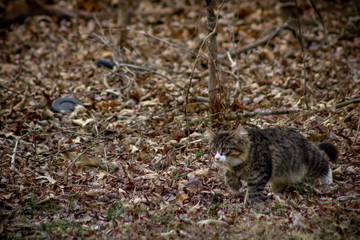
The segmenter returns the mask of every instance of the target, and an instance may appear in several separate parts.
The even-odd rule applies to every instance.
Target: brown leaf
[[[176,127],[172,130],[171,135],[173,139],[178,141],[179,140],[182,138],[186,137],[186,135],[184,131],[179,130],[179,129],[180,128]]]
[[[100,164],[102,164],[102,161],[96,156],[91,157],[87,154],[83,154],[78,162],[75,163],[75,166],[79,168],[82,168],[86,166],[91,167],[96,167]]]
[[[181,206],[183,205],[185,201],[189,200],[189,196],[183,191],[181,191],[177,193],[176,196],[176,203]]]

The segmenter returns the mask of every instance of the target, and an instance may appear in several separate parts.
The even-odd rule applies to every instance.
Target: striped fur
[[[248,189],[245,201],[258,201],[267,183],[269,182],[273,191],[278,191],[286,184],[299,182],[305,178],[315,179],[319,179],[321,183],[328,184],[332,184],[332,174],[329,161],[335,161],[338,157],[338,151],[335,146],[329,143],[320,143],[318,146],[310,142],[303,136],[292,129],[283,129],[273,128],[258,130],[260,129],[253,129],[246,130],[239,126],[233,133],[225,132],[215,134],[211,129],[207,129],[207,135],[210,141],[210,148],[214,153],[215,159],[228,168],[225,174],[225,182],[233,192],[238,192],[241,186],[240,178],[248,183]]]

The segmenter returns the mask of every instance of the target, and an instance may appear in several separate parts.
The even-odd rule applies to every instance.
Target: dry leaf
[[[208,225],[212,224],[219,225],[226,227],[228,226],[228,223],[221,220],[208,219],[206,220],[202,220],[197,223],[202,226],[204,225]]]
[[[134,145],[130,145],[130,150],[132,154],[133,154],[139,151],[139,149]]]
[[[73,123],[78,125],[82,127],[84,127],[90,123],[94,122],[95,120],[92,118],[90,118],[85,120],[81,119],[72,119],[72,121]]]
[[[102,164],[102,161],[96,156],[91,157],[87,154],[83,154],[80,158],[75,164],[76,167],[82,168],[86,166],[91,167],[96,167],[101,164]]]
[[[183,202],[189,199],[189,196],[183,191],[181,191],[177,193],[176,196],[176,203],[181,206],[185,203]]]

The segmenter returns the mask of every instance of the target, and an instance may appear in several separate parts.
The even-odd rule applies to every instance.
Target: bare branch
[[[77,156],[69,165],[66,170],[66,180],[64,181],[68,182],[68,172],[69,170],[77,160],[81,158],[85,153],[93,147],[94,146],[91,146],[89,147],[84,151]]]
[[[247,45],[235,51],[231,52],[232,55],[238,55],[242,53],[247,52],[262,45],[264,45],[268,43],[271,39],[278,35],[281,31],[286,30],[290,30],[289,27],[288,23],[287,22],[285,23],[261,39],[256,42],[252,44]],[[227,57],[227,54],[222,54],[218,57],[221,58],[223,58]]]
[[[33,130],[28,132],[27,133],[20,137],[16,140],[15,146],[13,150],[13,154],[11,160],[11,165],[10,169],[16,171],[15,162],[17,149],[18,147],[18,145],[20,141],[21,140],[25,138],[30,134],[36,131],[37,130]]]
[[[348,105],[356,103],[360,103],[360,98],[356,98],[349,100],[349,101],[336,104],[335,108],[338,108],[336,109],[344,107]]]

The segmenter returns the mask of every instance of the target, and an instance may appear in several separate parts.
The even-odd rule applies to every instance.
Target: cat
[[[248,186],[245,198],[245,203],[259,202],[260,197],[267,183],[270,183],[271,190],[276,192],[280,190],[287,184],[299,182],[304,179],[319,179],[322,184],[328,185],[332,183],[332,171],[330,167],[329,161],[335,161],[338,157],[339,153],[336,147],[330,143],[322,143],[315,145],[293,129],[270,128],[266,129],[251,129],[245,130],[240,124],[235,131],[216,134],[209,128],[206,129],[206,134],[210,142],[210,148],[214,154],[214,159],[223,165],[227,168],[225,175],[225,181],[228,186],[234,193],[238,193],[241,186],[241,179],[248,183]]]

